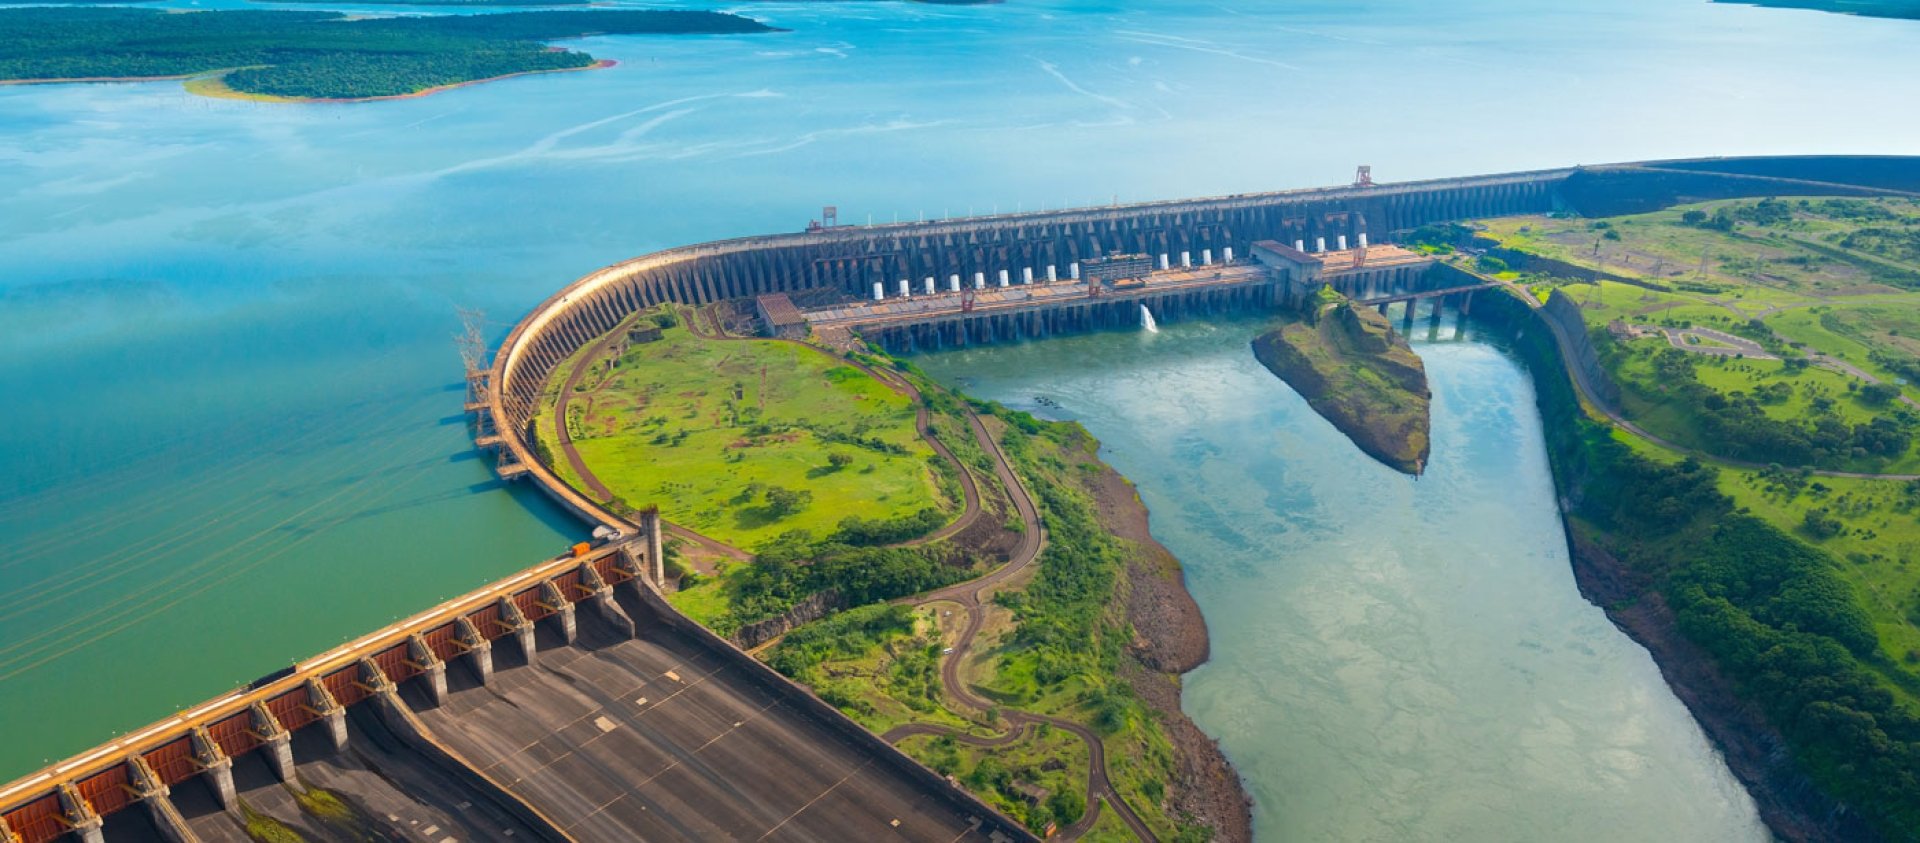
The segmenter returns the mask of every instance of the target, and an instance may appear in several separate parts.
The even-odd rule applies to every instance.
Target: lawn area
[[[1730,200],[1684,205],[1657,212],[1595,220],[1573,217],[1520,216],[1484,221],[1484,234],[1501,246],[1704,297],[1752,315],[1770,308],[1838,296],[1896,292],[1920,285],[1914,260],[1903,249],[1906,236],[1920,228],[1920,205],[1906,199],[1848,200],[1786,198],[1774,200]],[[1885,232],[1889,236],[1862,236],[1862,232]],[[1726,223],[1715,224],[1724,212]]]
[[[1900,385],[1907,396],[1920,398],[1920,296],[1877,296],[1850,299],[1832,304],[1784,312],[1766,319],[1767,325],[1784,338],[1814,348],[1852,364],[1889,383],[1908,382]]]
[[[1872,619],[1885,661],[1874,666],[1886,677],[1888,690],[1908,704],[1920,708],[1920,482],[1801,476],[1798,472],[1741,469],[1719,466],[1718,489],[1740,506],[1803,542],[1823,550],[1837,560],[1837,570]],[[1641,455],[1663,462],[1678,462],[1678,455],[1617,428],[1613,436]],[[1810,529],[1808,513],[1817,510],[1820,527]]]
[[[1722,470],[1720,485],[1723,492],[1751,511],[1840,560],[1840,569],[1873,619],[1884,652],[1920,681],[1920,482],[1800,476],[1792,472]]]
[[[958,504],[943,494],[929,463],[935,455],[914,430],[915,410],[909,399],[854,367],[820,350],[793,343],[757,340],[706,340],[677,324],[664,329],[656,342],[633,342],[619,358],[577,356],[563,364],[536,424],[543,455],[565,480],[591,495],[591,488],[563,453],[553,419],[559,391],[576,371],[581,375],[570,397],[566,422],[582,461],[624,506],[659,505],[666,518],[731,545],[751,549],[774,536],[797,529],[822,539],[848,517],[882,520],[911,515],[929,506],[950,513]]]
[[[1655,435],[1708,454],[1751,462],[1881,473],[1920,473],[1920,413],[1893,399],[1920,396],[1920,204],[1904,199],[1785,199],[1703,202],[1652,213],[1601,219],[1537,216],[1493,219],[1477,225],[1476,244],[1495,246],[1528,288],[1571,298],[1595,338],[1602,364],[1622,389],[1623,413]],[[1782,361],[1715,356],[1728,343],[1695,335],[1676,351],[1657,328],[1709,328],[1751,339]],[[1595,282],[1567,278],[1564,263],[1625,278]],[[1602,327],[1638,329],[1641,337],[1609,336]]]

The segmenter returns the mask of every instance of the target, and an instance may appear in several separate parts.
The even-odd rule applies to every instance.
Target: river
[[[1077,420],[1103,442],[1102,457],[1135,482],[1152,514],[1152,531],[1186,566],[1188,587],[1203,608],[1212,641],[1212,661],[1188,675],[1183,704],[1201,728],[1219,740],[1255,798],[1255,833],[1273,840],[1766,840],[1751,802],[1644,652],[1579,595],[1571,573],[1530,379],[1517,362],[1487,343],[1454,341],[1450,319],[1438,342],[1416,342],[1434,389],[1431,464],[1417,481],[1368,458],[1253,357],[1249,344],[1260,323],[1243,319],[932,354],[917,360],[929,373],[975,394],[1047,417]]]
[[[1363,162],[1388,181],[1648,157],[1802,151],[1913,152],[1920,110],[1889,107],[1884,81],[1919,77],[1918,24],[1674,0],[1398,0],[1188,3],[1171,0],[1014,0],[980,8],[897,3],[748,3],[729,7],[794,31],[766,36],[584,39],[577,46],[621,63],[611,70],[514,79],[412,100],[355,105],[278,105],[194,98],[172,83],[0,87],[0,579],[0,779],[23,773],[555,552],[580,532],[533,494],[499,487],[467,447],[461,422],[455,305],[486,308],[493,339],[551,290],[596,267],[648,250],[731,235],[798,229],[828,203],[849,223],[1339,183]],[[1240,667],[1279,683],[1325,679],[1249,657]],[[174,8],[243,7],[244,0],[166,0]],[[339,5],[362,13],[437,10]],[[1348,541],[1370,540],[1356,519]]]

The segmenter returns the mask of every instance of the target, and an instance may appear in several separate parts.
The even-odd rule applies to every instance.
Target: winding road
[[[1007,565],[976,579],[926,593],[906,601],[913,605],[944,601],[960,603],[966,614],[966,622],[941,664],[943,691],[952,706],[982,713],[994,704],[974,693],[966,684],[960,670],[986,620],[985,603],[991,591],[1028,568],[1036,561],[1046,546],[1047,535],[1033,499],[1016,475],[1000,446],[971,408],[965,410],[973,436],[993,459],[995,473],[1008,493],[1025,527]],[[1088,746],[1090,771],[1086,797],[1087,810],[1077,822],[1062,830],[1063,839],[1075,839],[1091,829],[1098,819],[1101,802],[1108,804],[1141,841],[1158,841],[1157,837],[1115,790],[1107,771],[1103,741],[1092,729],[1074,721],[1013,709],[1000,709],[1010,728],[1005,734],[985,737],[934,724],[906,724],[890,730],[881,736],[891,744],[915,735],[945,736],[979,747],[1003,746],[1017,739],[1029,725],[1044,724],[1076,735]]]
[[[992,461],[994,473],[1010,499],[1024,527],[1007,563],[983,576],[901,601],[914,606],[947,600],[962,605],[967,621],[941,663],[943,693],[953,709],[983,713],[994,705],[967,687],[960,670],[986,620],[986,603],[993,590],[1030,568],[1045,549],[1048,534],[1034,501],[995,438],[972,408],[962,405],[971,434]],[[1104,744],[1099,735],[1083,724],[1048,715],[1003,708],[1000,713],[1010,728],[1002,735],[980,736],[932,724],[906,724],[881,735],[891,744],[915,735],[946,736],[980,747],[1004,746],[1022,737],[1029,726],[1043,724],[1078,736],[1089,749],[1089,770],[1085,811],[1080,819],[1060,832],[1067,841],[1082,836],[1096,824],[1103,802],[1143,841],[1158,841],[1158,837],[1116,791],[1107,770]],[[962,513],[944,527],[901,545],[918,545],[950,538],[970,527],[985,511],[979,483],[971,471],[931,429],[931,412],[917,387],[901,376],[845,357],[841,359],[911,400],[916,408],[916,432],[940,457],[957,470],[963,497]],[[566,425],[567,408],[587,367],[581,364],[570,372],[556,399],[554,429],[563,454],[590,494],[606,502],[614,499],[613,491],[595,476],[576,449]],[[697,310],[683,316],[691,333],[710,341],[735,341],[749,339],[729,335],[714,312]],[[752,555],[676,524],[666,523],[667,533],[718,554],[749,561]],[[598,358],[619,335],[618,327],[589,348],[583,360]]]

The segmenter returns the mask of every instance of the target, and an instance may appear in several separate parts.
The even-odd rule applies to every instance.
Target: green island
[[[0,10],[0,83],[139,80],[196,77],[188,87],[198,93],[270,100],[360,100],[417,95],[457,85],[529,73],[606,67],[589,54],[550,47],[548,42],[591,35],[628,34],[741,34],[777,31],[745,17],[714,12],[637,10],[511,12],[501,14],[354,18],[331,12],[251,11],[172,12],[152,9],[47,7]]]
[[[1382,314],[1354,304],[1325,286],[1317,297],[1310,298],[1298,314],[1284,317],[1278,326],[1253,340],[1253,351],[1262,364],[1305,396],[1311,406],[1355,442],[1362,451],[1397,470],[1420,475],[1429,456],[1430,394],[1423,363]]]
[[[1685,205],[1654,213],[1603,219],[1517,216],[1416,235],[1466,270],[1508,282],[1512,291],[1475,316],[1509,324],[1517,351],[1534,373],[1583,591],[1660,658],[1664,671],[1755,793],[1790,803],[1817,785],[1885,839],[1920,840],[1920,460],[1914,452],[1916,374],[1920,374],[1920,204],[1911,199],[1778,198]],[[1772,747],[1785,744],[1795,763],[1782,762]]]
[[[1097,444],[1083,429],[968,400],[924,376],[908,362],[860,349],[844,356],[806,343],[735,336],[721,307],[639,313],[559,366],[534,423],[538,457],[578,490],[619,510],[658,504],[669,523],[668,562],[672,604],[812,690],[849,716],[1036,831],[1069,830],[1094,840],[1133,839],[1132,821],[1163,840],[1200,840],[1250,821],[1238,781],[1216,747],[1180,712],[1178,676],[1206,658],[1206,628],[1182,584],[1179,564],[1146,533],[1146,514],[1131,486],[1096,457]],[[1094,770],[1091,746],[1097,741],[1104,764]]]
[[[1784,8],[1812,10],[1869,17],[1904,19],[1920,19],[1920,6],[1907,0],[1713,0],[1720,3],[1731,3],[1772,8]]]

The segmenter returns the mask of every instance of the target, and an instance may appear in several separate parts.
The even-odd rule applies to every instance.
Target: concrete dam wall
[[[548,376],[562,360],[633,312],[667,302],[695,304],[774,293],[826,290],[863,298],[877,281],[891,291],[900,280],[940,279],[1058,267],[1114,252],[1246,254],[1254,240],[1305,241],[1369,233],[1377,243],[1426,223],[1571,209],[1597,216],[1650,209],[1687,201],[1771,195],[1871,195],[1920,188],[1920,157],[1787,156],[1629,163],[1379,185],[1305,189],[924,223],[840,227],[802,233],[743,238],[669,249],[608,267],[580,279],[542,304],[509,337],[496,361],[492,382],[500,388],[496,417],[502,429],[522,433]]]

